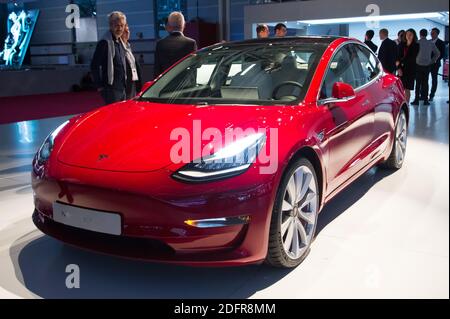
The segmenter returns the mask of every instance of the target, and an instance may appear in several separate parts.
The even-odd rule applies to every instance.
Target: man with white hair
[[[116,11],[109,14],[109,23],[110,29],[106,33],[102,40],[98,42],[91,64],[91,70],[95,84],[102,96],[106,104],[110,104],[116,102],[126,100],[126,95],[125,91],[126,85],[126,53],[121,38],[124,32],[126,25],[126,17],[122,12]]]
[[[197,46],[196,41],[190,38],[186,37],[183,33],[185,25],[185,20],[183,14],[180,12],[173,12],[169,15],[166,26],[166,30],[170,33],[167,37],[157,42],[155,53],[155,64],[154,73],[155,77],[159,75],[179,60],[192,52],[197,50]]]

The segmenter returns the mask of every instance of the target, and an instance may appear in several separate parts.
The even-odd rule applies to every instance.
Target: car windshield
[[[327,45],[317,43],[299,44],[277,44],[265,43],[263,44],[241,45],[225,45],[204,49],[184,59],[156,81],[140,98],[144,100],[165,103],[192,104],[252,104],[259,105],[282,104],[293,104],[303,99],[308,89],[312,76]]]

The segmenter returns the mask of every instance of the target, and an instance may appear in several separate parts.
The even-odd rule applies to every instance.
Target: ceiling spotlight
[[[352,23],[365,22],[369,19],[372,21],[383,21],[404,20],[417,19],[436,18],[441,17],[440,13],[436,12],[432,12],[430,13],[403,14],[390,15],[372,16],[368,17],[368,16],[355,17],[341,18],[323,19],[307,20],[300,21],[307,24],[335,24]]]

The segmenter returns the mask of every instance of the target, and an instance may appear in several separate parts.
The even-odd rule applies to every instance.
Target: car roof
[[[344,39],[348,39],[346,37],[332,36],[288,36],[286,37],[273,37],[257,39],[251,39],[238,41],[218,43],[212,46],[213,47],[223,45],[230,46],[251,45],[255,45],[262,44],[260,45],[269,44],[306,44],[319,43],[323,44],[328,45],[340,38]]]
[[[207,51],[217,49],[224,46],[230,48],[236,47],[234,48],[249,46],[256,46],[260,45],[263,46],[276,44],[287,45],[291,45],[308,44],[328,46],[336,40],[340,39],[347,40],[351,40],[347,37],[333,36],[288,36],[284,37],[274,37],[258,39],[252,39],[235,41],[227,42],[220,42],[203,48],[198,51]]]

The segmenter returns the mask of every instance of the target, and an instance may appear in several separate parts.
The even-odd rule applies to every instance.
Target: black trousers
[[[437,89],[438,81],[438,74],[440,67],[439,63],[436,63],[431,66],[431,73],[432,85],[430,95],[430,97],[434,97]]]
[[[111,104],[117,102],[124,101],[126,98],[125,88],[121,90],[113,88],[114,87],[105,87],[101,92],[101,94],[104,100],[105,104],[106,105]]]
[[[416,80],[415,95],[415,99],[417,100],[421,99],[426,100],[428,100],[429,83],[428,85],[430,70],[430,66],[423,66],[417,65],[416,72]]]
[[[127,86],[125,92],[126,90],[126,99],[128,100],[133,98],[140,92],[137,92],[136,86],[136,82],[132,81],[128,81],[130,82],[127,82]]]

